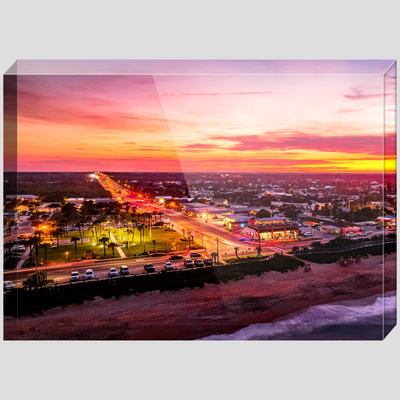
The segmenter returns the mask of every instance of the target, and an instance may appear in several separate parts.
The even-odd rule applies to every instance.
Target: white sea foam
[[[322,328],[330,326],[361,326],[367,324],[374,324],[378,326],[382,324],[383,316],[395,319],[396,303],[396,292],[389,292],[382,296],[372,296],[364,299],[344,302],[346,304],[328,304],[312,306],[304,310],[292,313],[283,318],[279,318],[271,323],[264,324],[260,323],[251,325],[232,334],[212,335],[198,340],[258,340],[279,339],[280,337],[291,338],[310,333]]]

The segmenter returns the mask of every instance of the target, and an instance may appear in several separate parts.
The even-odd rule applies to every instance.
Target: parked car
[[[109,276],[118,276],[118,272],[117,272],[116,268],[112,267],[113,268],[110,268],[109,272]]]
[[[201,257],[201,254],[200,253],[192,252],[188,254],[190,255],[188,256],[193,257]]]
[[[213,260],[211,259],[205,259],[204,261],[205,265],[212,265],[213,264]]]
[[[92,270],[93,269],[87,269],[85,273],[85,279],[92,279],[94,278],[94,274]]]
[[[79,272],[75,271],[73,272],[71,272],[70,279],[70,281],[75,281],[80,279],[80,277]]]
[[[181,255],[172,254],[172,256],[171,254],[169,258],[170,260],[183,259],[183,256]]]
[[[16,250],[21,251],[25,251],[25,246],[23,245],[14,245],[11,250],[13,251]]]
[[[195,261],[195,265],[198,267],[204,267],[204,264],[202,260],[200,259],[196,259]]]
[[[193,267],[194,265],[192,260],[190,259],[185,259],[184,261],[184,265],[187,267]]]
[[[145,264],[144,267],[145,271],[148,272],[155,272],[154,266],[153,265],[149,263],[150,264]]]
[[[11,250],[11,254],[17,256],[21,256],[24,252],[24,250]]]
[[[16,288],[15,284],[12,283],[12,281],[4,281],[4,285],[3,286],[5,291],[11,290]]]
[[[172,270],[174,269],[172,263],[168,261],[165,261],[164,264],[164,268],[167,270]]]
[[[366,236],[367,234],[367,232],[363,232],[365,231],[359,233],[361,234],[358,235],[362,236]]]
[[[120,274],[123,275],[129,275],[130,273],[130,272],[127,266],[123,265],[125,266],[121,266],[120,269]]]
[[[305,235],[303,236],[313,236],[311,232],[307,232],[303,234]]]

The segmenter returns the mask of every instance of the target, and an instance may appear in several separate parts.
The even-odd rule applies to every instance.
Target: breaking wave
[[[381,340],[396,324],[396,291],[391,291],[381,295],[376,295],[358,300],[312,306],[306,309],[289,314],[270,323],[264,323],[253,324],[234,333],[208,336],[198,340]]]

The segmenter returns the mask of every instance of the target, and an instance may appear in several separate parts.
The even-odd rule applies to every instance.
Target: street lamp
[[[68,261],[68,258],[69,252],[67,252],[66,251],[65,256],[66,261]]]

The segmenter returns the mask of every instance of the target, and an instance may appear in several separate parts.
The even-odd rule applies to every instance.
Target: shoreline
[[[396,252],[384,258],[380,256],[370,257],[348,267],[342,267],[337,264],[311,264],[311,272],[305,273],[302,268],[286,273],[271,271],[258,276],[248,276],[241,280],[215,284],[206,284],[203,288],[185,289],[161,292],[156,291],[110,299],[97,298],[91,302],[48,310],[39,315],[16,318],[8,317],[4,318],[4,340],[193,340],[216,334],[230,334],[250,325],[260,323],[268,323],[294,312],[306,309],[311,306],[347,301],[352,301],[396,290]],[[385,283],[382,278],[383,267],[385,272]]]
[[[245,314],[232,320],[230,324],[224,325],[199,324],[191,329],[187,326],[168,328],[163,332],[158,331],[161,327],[149,326],[134,340],[194,340],[213,335],[230,334],[254,324],[264,324],[271,323],[281,318],[284,318],[290,314],[307,309],[313,306],[330,304],[345,303],[366,298],[375,295],[396,291],[396,284],[392,285],[383,292],[379,289],[371,291],[371,290],[362,291],[354,294],[340,295],[329,301],[324,301],[323,299],[313,300],[301,300],[297,302],[290,303],[265,311],[257,311]],[[170,334],[174,334],[173,339]]]

